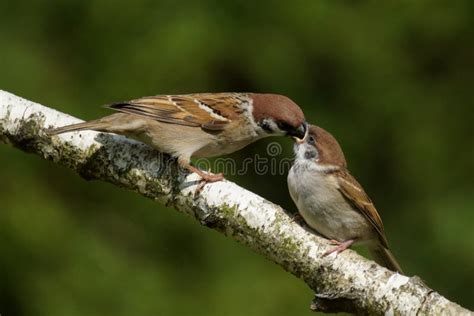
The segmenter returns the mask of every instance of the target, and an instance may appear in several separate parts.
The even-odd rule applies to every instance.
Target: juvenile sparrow
[[[191,157],[210,157],[228,154],[236,151],[260,139],[268,136],[287,135],[302,138],[307,130],[303,113],[298,105],[285,96],[272,94],[236,93],[203,93],[201,94],[152,96],[113,104],[105,106],[118,112],[99,119],[49,130],[48,134],[52,135],[81,130],[91,130],[121,134],[143,142],[159,150],[178,158],[178,163],[183,167],[198,174],[205,182],[221,181],[224,175],[206,173],[191,165]]]
[[[308,225],[317,232],[339,246],[323,254],[325,256],[333,252],[340,253],[355,243],[366,243],[375,260],[380,264],[393,271],[403,273],[395,258],[389,249],[381,219],[370,199],[361,186],[349,172],[343,152],[337,141],[330,133],[319,127],[310,125],[304,139],[297,139],[294,148],[296,156],[294,164],[290,170],[288,178],[289,192],[300,214]]]

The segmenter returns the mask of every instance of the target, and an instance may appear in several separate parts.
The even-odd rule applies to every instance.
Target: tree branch
[[[187,174],[178,168],[173,159],[142,144],[120,136],[89,131],[60,135],[51,138],[45,135],[44,129],[80,122],[75,118],[0,90],[0,142],[7,143],[27,152],[36,154],[77,171],[83,178],[103,180],[136,192],[170,206],[197,219],[201,223],[241,242],[280,265],[286,270],[301,279],[317,294],[311,306],[314,311],[333,312],[343,311],[364,314],[426,314],[471,315],[471,312],[448,300],[427,287],[416,277],[409,278],[389,271],[351,251],[347,251],[337,256],[320,257],[330,246],[327,241],[311,233],[292,221],[282,208],[228,181],[208,184],[198,196],[194,196],[198,178],[196,174]]]

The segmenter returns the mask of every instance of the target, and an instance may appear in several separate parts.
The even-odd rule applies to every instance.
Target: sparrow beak
[[[293,137],[295,141],[297,144],[301,144],[305,142],[309,133],[308,133],[309,131],[307,122],[304,122],[298,129],[298,134]]]

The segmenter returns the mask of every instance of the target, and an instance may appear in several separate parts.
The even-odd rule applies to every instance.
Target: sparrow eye
[[[308,142],[310,145],[314,145],[316,144],[316,140],[314,136],[310,136],[308,140]]]

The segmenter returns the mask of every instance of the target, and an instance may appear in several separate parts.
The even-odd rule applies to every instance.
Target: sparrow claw
[[[344,251],[352,245],[352,244],[356,241],[351,239],[346,241],[340,242],[336,240],[331,240],[330,243],[334,245],[338,245],[338,246],[330,250],[325,252],[322,256],[323,257],[325,257],[335,252],[336,252],[336,255]]]
[[[209,183],[221,181],[225,178],[224,177],[223,173],[216,174],[208,173],[209,174],[205,174],[205,177],[201,176],[203,182],[204,181]]]
[[[201,174],[199,174],[201,178],[197,187],[196,190],[195,194],[198,195],[203,189],[206,184],[220,181],[224,180],[224,175],[221,173],[217,174],[207,173],[209,174],[203,173]]]
[[[203,189],[204,187],[207,183],[206,181],[202,180],[201,180],[198,185],[195,192],[195,196],[199,195]]]
[[[224,176],[223,173],[216,174],[212,174],[209,170],[207,173],[187,163],[184,167],[190,171],[199,175],[201,178],[194,195],[198,195],[202,190],[207,183],[217,182],[220,181],[224,180]]]

